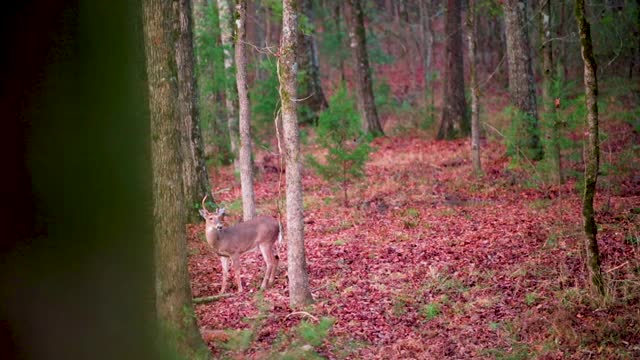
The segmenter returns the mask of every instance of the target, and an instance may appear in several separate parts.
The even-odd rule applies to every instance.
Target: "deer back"
[[[245,222],[216,231],[217,237],[213,242],[209,241],[210,244],[220,256],[230,256],[234,254],[242,254],[254,249],[260,244],[273,244],[277,240],[279,232],[279,226],[277,220],[271,217],[264,216],[260,216]]]

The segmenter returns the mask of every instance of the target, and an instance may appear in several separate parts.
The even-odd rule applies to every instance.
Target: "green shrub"
[[[364,164],[368,159],[370,151],[369,138],[364,136],[360,122],[360,118],[355,108],[353,99],[348,96],[346,88],[343,84],[329,100],[329,108],[321,113],[318,121],[317,134],[319,144],[328,151],[325,162],[321,163],[313,156],[308,156],[308,162],[324,180],[339,185],[343,192],[344,205],[348,206],[347,188],[353,180],[364,176]]]

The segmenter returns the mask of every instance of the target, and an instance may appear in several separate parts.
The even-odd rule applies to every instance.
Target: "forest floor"
[[[216,358],[264,358],[399,359],[482,358],[527,359],[640,358],[640,166],[638,156],[619,157],[615,145],[602,162],[620,160],[617,174],[600,178],[596,201],[598,238],[609,295],[603,301],[589,290],[584,260],[581,200],[575,178],[560,186],[531,181],[526,170],[510,167],[502,143],[492,140],[482,144],[483,177],[472,176],[468,140],[434,141],[413,134],[376,138],[364,180],[349,189],[350,207],[343,206],[340,190],[335,192],[310,169],[304,169],[305,240],[310,286],[316,302],[300,313],[289,309],[286,270],[286,248],[280,249],[281,262],[274,287],[262,293],[257,291],[264,271],[259,251],[247,254],[241,259],[245,292],[195,306],[199,326]],[[221,282],[221,265],[204,241],[204,224],[189,226],[189,262],[194,297],[217,295]],[[262,169],[254,185],[260,213],[277,216],[279,174],[258,160]],[[240,191],[230,167],[211,175],[218,202],[223,203],[231,214],[228,224],[238,222]],[[627,123],[611,124],[607,131],[623,142],[618,151],[637,150],[640,137]],[[305,152],[318,150],[305,145]]]

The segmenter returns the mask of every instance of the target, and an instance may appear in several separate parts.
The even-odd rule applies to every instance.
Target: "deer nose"
[[[222,224],[216,224],[216,228],[217,230],[221,230],[223,228]]]

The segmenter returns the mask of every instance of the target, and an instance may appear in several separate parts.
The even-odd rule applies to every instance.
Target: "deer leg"
[[[237,285],[238,293],[241,293],[243,289],[242,286],[240,270],[241,268],[239,259],[239,255],[232,255],[231,259],[235,274]]]
[[[220,259],[222,266],[223,273],[222,286],[220,293],[220,294],[224,294],[226,290],[228,274],[229,274],[229,258],[227,257],[222,257],[221,255]]]
[[[272,246],[263,244],[262,243],[259,247],[264,260],[266,264],[265,274],[261,285],[261,289],[265,289],[268,285],[269,286],[273,283],[273,279],[275,275],[275,268],[274,264],[275,260]]]

